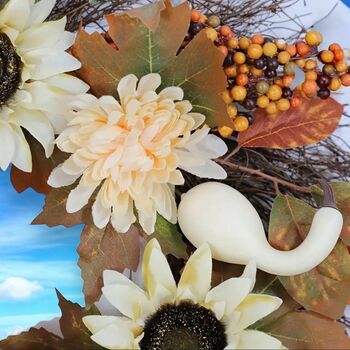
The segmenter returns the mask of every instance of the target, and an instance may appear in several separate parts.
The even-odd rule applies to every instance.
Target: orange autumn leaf
[[[238,141],[241,147],[258,148],[288,149],[317,143],[326,138],[334,132],[338,125],[344,110],[344,106],[340,104],[333,99],[323,100],[316,98],[308,99],[304,98],[300,107],[291,109],[285,112],[281,112],[276,116],[269,116],[264,109],[260,109],[255,112],[255,120],[252,126],[246,131],[239,134]]]
[[[110,95],[117,97],[116,89],[120,79],[128,74],[135,74],[139,78],[149,73],[159,73],[162,78],[162,88],[169,86],[178,86],[184,90],[185,99],[189,100],[193,106],[193,112],[199,112],[206,116],[206,123],[211,126],[222,125],[232,126],[232,122],[227,113],[227,107],[221,96],[227,85],[227,80],[222,68],[224,56],[207,37],[204,31],[200,33],[181,51],[181,46],[190,24],[190,9],[187,2],[175,7],[171,5],[170,1],[165,1],[120,14],[106,16],[109,27],[109,34],[118,50],[114,49],[99,33],[88,34],[84,30],[80,30],[72,50],[73,55],[81,61],[83,67],[77,72],[77,76],[89,84],[92,92],[97,96]]]

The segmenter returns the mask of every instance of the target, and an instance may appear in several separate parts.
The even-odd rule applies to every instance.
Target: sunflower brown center
[[[187,302],[183,302],[178,305],[169,304],[165,305],[152,315],[146,322],[144,330],[144,336],[140,343],[140,350],[223,350],[227,344],[224,325],[217,319],[212,311],[198,305]]]
[[[21,59],[18,55],[8,36],[4,33],[0,33],[0,106],[4,105],[14,94],[19,86],[21,80],[22,64]]]

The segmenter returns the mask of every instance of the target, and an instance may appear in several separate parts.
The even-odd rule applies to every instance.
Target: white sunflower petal
[[[258,294],[249,294],[244,300],[235,310],[241,313],[240,318],[234,328],[234,332],[238,332],[248,327],[253,324],[257,321],[263,318],[279,308],[283,301],[280,298],[268,295]]]
[[[121,328],[126,329],[132,330],[135,326],[133,321],[130,319],[125,317],[117,316],[106,316],[94,315],[90,315],[82,318],[83,321],[85,325],[90,331],[90,332],[95,333],[99,331],[112,324],[114,324]]]
[[[13,134],[13,130],[8,124],[0,122],[0,138],[1,142],[0,153],[0,167],[2,170],[6,170],[12,160],[13,156],[15,152],[15,139]]]
[[[187,299],[189,294],[191,295],[191,300],[196,303],[204,301],[207,294],[210,289],[211,282],[212,262],[212,257],[210,249],[208,244],[204,244],[196,250],[187,262],[183,272],[180,279],[178,286],[177,295],[177,300],[183,300]]]
[[[18,125],[12,125],[13,132],[13,136],[15,141],[15,151],[12,158],[12,163],[19,169],[26,172],[32,172],[32,158],[30,148],[26,140],[22,130]]]
[[[30,16],[31,8],[31,0],[12,0],[8,1],[4,8],[0,11],[0,29],[2,29],[1,27],[9,27],[14,29],[20,31],[24,30],[26,24]]]
[[[42,23],[48,17],[55,5],[56,1],[57,0],[41,0],[37,2],[36,2],[31,11],[30,17],[28,21],[27,26],[29,25],[31,26]]]
[[[246,330],[248,331],[243,331],[239,333],[239,340],[236,349],[247,349],[245,350],[259,349],[263,350],[270,349],[282,349],[282,343],[277,339],[265,333],[253,330]]]

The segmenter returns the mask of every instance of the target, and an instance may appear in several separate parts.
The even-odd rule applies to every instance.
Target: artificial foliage
[[[349,150],[345,150],[335,143],[332,135],[338,126],[344,110],[343,106],[331,98],[323,99],[316,96],[306,96],[299,89],[296,93],[302,104],[271,116],[261,108],[253,112],[254,121],[247,130],[223,138],[229,150],[226,156],[216,159],[216,163],[226,169],[228,176],[224,182],[238,189],[250,199],[261,215],[268,230],[268,239],[273,246],[281,250],[290,250],[301,244],[309,230],[317,205],[322,202],[323,193],[317,183],[320,177],[335,181],[332,185],[338,206],[344,218],[344,228],[338,243],[329,257],[313,270],[298,276],[282,277],[258,272],[254,293],[268,294],[283,300],[282,306],[272,314],[252,325],[250,329],[264,332],[280,340],[289,349],[341,349],[350,347],[350,341],[345,334],[345,325],[340,320],[350,295],[350,259],[349,255],[350,237],[349,217],[350,213],[350,186],[348,182],[348,160]],[[51,16],[69,15],[69,27],[76,30],[78,21],[86,16],[86,23],[100,23],[103,14],[107,14],[108,32],[89,33],[81,26],[70,52],[82,65],[73,75],[90,86],[90,93],[98,97],[108,95],[118,98],[117,87],[123,77],[133,73],[139,78],[150,73],[159,73],[162,78],[162,88],[170,86],[180,87],[195,112],[206,116],[206,123],[219,138],[221,127],[232,128],[233,122],[222,95],[229,85],[224,70],[225,57],[203,29],[189,40],[187,36],[193,14],[187,1],[176,8],[168,1],[162,1],[122,13],[131,3],[127,1],[113,2],[113,8],[101,3],[67,3],[58,1]],[[47,159],[43,148],[33,136],[24,132],[32,155],[32,172],[26,172],[12,165],[11,178],[14,187],[19,193],[30,188],[46,195],[45,206],[32,223],[38,225],[73,227],[80,224],[84,225],[78,250],[86,307],[81,307],[68,301],[58,292],[59,304],[63,313],[60,322],[63,339],[43,329],[32,329],[17,336],[12,336],[0,342],[0,350],[42,350],[100,349],[91,339],[89,332],[82,322],[84,316],[97,313],[94,304],[101,296],[104,270],[124,272],[125,268],[135,272],[140,262],[140,246],[155,238],[166,255],[174,276],[178,279],[187,261],[195,249],[186,239],[178,226],[157,215],[154,232],[148,236],[137,221],[126,233],[117,232],[110,223],[103,228],[97,228],[92,221],[92,206],[97,194],[93,193],[88,204],[74,213],[67,213],[66,206],[69,193],[76,184],[61,188],[51,188],[46,182],[54,169],[68,159],[69,155],[56,148]],[[212,286],[242,274],[241,266],[213,261]],[[183,192],[203,181],[184,171],[185,184],[176,187],[177,204]],[[235,25],[233,3],[228,2],[225,23]],[[216,9],[198,6],[203,1],[192,1],[203,12],[207,9],[211,15]],[[253,25],[240,28],[245,35]]]

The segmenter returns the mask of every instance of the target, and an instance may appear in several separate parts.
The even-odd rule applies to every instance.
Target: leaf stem
[[[298,192],[306,193],[310,193],[311,191],[309,187],[303,187],[299,186],[287,181],[267,174],[259,170],[247,167],[230,162],[224,159],[219,159],[215,161],[222,165],[229,167],[229,168],[237,170],[266,179],[270,181],[274,184],[276,193],[280,195],[279,189],[279,185],[282,185],[294,190]]]

